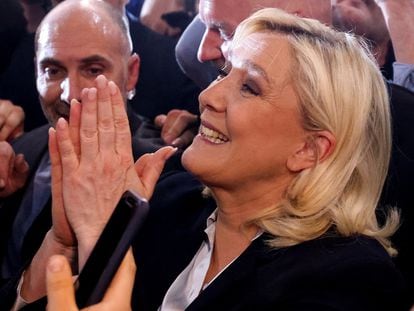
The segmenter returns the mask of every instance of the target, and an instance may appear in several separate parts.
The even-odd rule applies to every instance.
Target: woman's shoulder
[[[363,236],[343,237],[332,235],[328,235],[292,246],[278,249],[270,249],[266,242],[269,235],[263,234],[260,238],[255,240],[250,247],[211,284],[205,291],[205,295],[209,294],[209,310],[316,310],[376,310],[408,310],[404,305],[404,286],[401,278],[387,253],[376,240]],[[218,296],[219,289],[224,287],[223,283],[229,287]],[[215,300],[211,299],[213,292],[219,297]]]
[[[405,286],[401,275],[394,265],[393,261],[381,244],[376,240],[368,237],[359,235],[350,237],[343,237],[335,235],[326,235],[316,239],[267,253],[268,265],[263,266],[260,275],[266,283],[271,284],[283,291],[281,295],[288,305],[305,305],[311,301],[317,304],[334,306],[339,305],[348,306],[350,310],[399,310],[403,308],[398,305],[404,301]],[[300,300],[296,298],[299,292],[302,296]]]
[[[325,275],[331,271],[336,274],[340,270],[350,270],[354,273],[360,269],[366,273],[381,268],[382,272],[386,266],[392,271],[396,270],[391,257],[388,254],[383,246],[375,239],[366,236],[360,235],[345,237],[334,234],[326,234],[324,236],[292,246],[280,249],[275,252],[274,260],[282,262],[286,261],[293,262],[301,262],[295,267],[317,272],[323,270]]]
[[[376,239],[363,235],[343,236],[329,232],[324,235],[313,240],[307,241],[297,245],[298,251],[308,252],[312,252],[317,256],[331,258],[330,260],[340,259],[338,257],[346,257],[350,259],[371,260],[380,260],[391,261],[390,257],[383,246]]]

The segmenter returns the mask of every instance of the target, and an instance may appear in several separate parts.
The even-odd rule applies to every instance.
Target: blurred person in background
[[[198,1],[194,0],[145,0],[140,12],[139,17],[141,23],[154,31],[167,36],[179,36],[189,24],[194,16],[198,8]]]
[[[414,1],[410,0],[397,1],[393,0],[382,1],[368,0],[333,0],[333,25],[343,31],[350,31],[369,40],[372,50],[385,77],[397,84],[405,87],[414,92],[414,49],[412,48],[414,44]]]

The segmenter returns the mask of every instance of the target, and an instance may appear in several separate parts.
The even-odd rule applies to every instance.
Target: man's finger
[[[114,119],[113,121],[112,104],[110,91],[107,79],[102,74],[96,78],[97,96],[97,108],[98,126],[99,148],[100,152],[112,151],[114,146],[115,138]]]
[[[110,81],[108,84],[110,90],[111,96],[113,114],[115,129],[115,147],[118,154],[122,154],[128,157],[132,154],[132,150],[131,135],[128,118],[126,111],[124,102],[120,92],[118,88],[114,82]]]
[[[161,114],[157,116],[154,119],[154,123],[157,127],[162,128],[166,120],[167,116],[165,114]]]
[[[197,121],[198,117],[185,110],[180,110],[174,109],[169,112],[162,128],[161,135],[164,141],[168,144],[170,144],[177,138],[186,130],[193,126]]]
[[[72,275],[71,270],[67,261],[65,257],[60,255],[55,255],[50,258],[47,266],[46,279],[48,302],[47,311],[55,311],[68,310],[72,311],[78,309],[75,302],[74,289],[72,279]]]
[[[86,90],[82,94],[82,103],[81,120],[80,135],[81,157],[81,162],[83,158],[87,163],[91,163],[95,160],[98,153],[98,143],[97,116],[97,88],[91,88]]]
[[[14,167],[13,178],[13,182],[14,186],[18,189],[22,187],[23,187],[26,182],[29,172],[29,166],[27,162],[25,161],[24,156],[23,154],[18,154],[15,158]]]
[[[75,99],[74,98],[71,102],[70,108],[69,125],[70,136],[75,150],[76,155],[79,157],[80,153],[80,127],[81,119],[80,121],[81,115],[81,104]],[[86,90],[82,90],[83,93]]]
[[[4,181],[5,184],[9,178],[10,174],[10,171],[13,171],[14,159],[15,155],[13,150],[9,143],[8,143],[4,141],[0,141],[0,179]]]
[[[22,108],[18,106],[15,106],[12,111],[8,114],[4,123],[0,130],[0,140],[10,140],[22,134],[23,132],[24,113]],[[10,136],[13,134],[13,137]]]
[[[68,124],[66,120],[61,118],[57,121],[56,128],[56,135],[57,139],[56,140],[58,148],[58,153],[60,157],[60,162],[62,166],[62,174],[68,176],[76,170],[79,162],[72,143],[70,139],[69,129],[68,128]]]
[[[57,191],[59,197],[61,193],[60,189],[55,189],[57,188],[52,186],[61,182],[62,174],[62,168],[60,156],[58,146],[56,139],[56,132],[53,128],[49,128],[49,150],[51,166],[51,173],[52,189],[52,193]],[[53,197],[54,199],[58,196],[54,195]]]
[[[179,137],[174,140],[171,144],[172,146],[184,149],[186,147],[191,144],[194,138],[197,133],[197,131],[196,129],[192,130],[191,129],[187,130]]]

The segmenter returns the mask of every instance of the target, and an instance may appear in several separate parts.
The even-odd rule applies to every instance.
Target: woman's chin
[[[215,161],[212,156],[207,153],[199,146],[192,144],[183,152],[181,160],[183,167],[189,172],[196,177],[202,181],[210,172],[215,171]]]
[[[182,156],[181,161],[184,168],[191,173],[194,174],[197,169],[197,162],[202,162],[200,158],[198,160],[196,153],[197,153],[192,147],[194,146],[190,145],[183,153]]]

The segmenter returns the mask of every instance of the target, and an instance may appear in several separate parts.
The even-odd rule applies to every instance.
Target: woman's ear
[[[333,134],[328,131],[318,131],[311,134],[304,143],[301,148],[288,158],[287,163],[287,168],[292,172],[299,172],[303,170],[314,166],[318,163],[322,162],[331,155],[335,148],[336,140]]]
[[[128,91],[133,89],[135,88],[138,81],[139,76],[140,60],[139,56],[135,53],[133,53],[130,57],[128,61],[128,70],[127,89]]]

